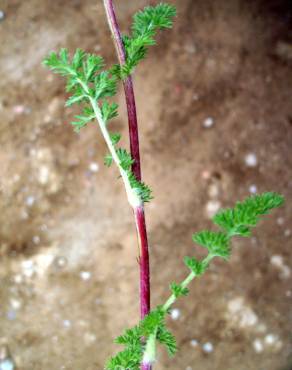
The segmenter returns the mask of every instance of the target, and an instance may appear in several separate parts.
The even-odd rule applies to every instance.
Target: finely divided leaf
[[[259,221],[261,217],[269,213],[273,208],[277,208],[283,204],[284,200],[283,196],[276,193],[271,192],[267,192],[259,195],[252,196],[248,198],[242,202],[237,202],[233,209],[224,209],[218,212],[213,219],[213,222],[218,225],[222,228],[231,236],[235,235],[246,236],[250,236],[250,228],[255,226]]]
[[[208,250],[211,255],[221,257],[226,259],[229,257],[230,253],[230,244],[229,239],[225,233],[221,232],[215,232],[206,230],[197,233],[193,235],[193,241],[204,247]]]

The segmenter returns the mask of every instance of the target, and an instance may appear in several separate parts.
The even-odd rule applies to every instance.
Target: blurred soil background
[[[203,251],[192,244],[192,232],[211,226],[210,217],[222,206],[228,206],[252,193],[273,190],[286,195],[286,206],[277,211],[257,228],[252,239],[236,240],[230,263],[215,262],[205,276],[193,284],[190,297],[176,303],[169,319],[170,326],[177,337],[180,351],[173,360],[161,349],[156,370],[292,370],[291,254],[292,226],[291,220],[292,170],[292,6],[290,1],[198,0],[176,0],[178,15],[174,29],[159,35],[158,47],[152,48],[147,59],[134,74],[140,127],[143,178],[153,189],[155,198],[146,208],[151,249],[153,306],[167,299],[169,282],[182,279],[187,272],[182,263],[183,255],[202,255]],[[92,124],[78,134],[73,132],[70,122],[77,110],[65,108],[64,81],[43,68],[40,63],[49,51],[67,47],[72,52],[78,47],[103,55],[109,64],[117,60],[105,19],[102,1],[84,0],[0,0],[0,210],[0,361],[1,370],[101,370],[107,357],[117,350],[112,339],[138,320],[138,275],[136,239],[132,213],[127,204],[122,184],[114,168],[108,169],[102,164],[106,148],[96,125]],[[153,1],[116,1],[118,16],[123,32],[127,32],[133,12]],[[123,93],[119,92],[120,116],[111,125],[128,137]]]

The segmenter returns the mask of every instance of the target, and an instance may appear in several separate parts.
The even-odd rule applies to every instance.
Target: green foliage
[[[198,261],[196,258],[192,257],[192,258],[187,256],[185,257],[184,258],[184,262],[187,267],[193,272],[195,276],[199,276],[203,274],[204,273],[206,268],[205,264],[201,261]]]
[[[77,115],[73,117],[77,120],[72,122],[70,123],[75,127],[75,131],[79,133],[80,129],[87,125],[89,122],[95,119],[95,115],[93,110],[91,107],[87,106],[88,107],[84,107],[83,110],[82,115]]]
[[[124,78],[129,75],[141,60],[145,57],[148,47],[155,44],[154,37],[157,31],[172,27],[172,20],[176,13],[175,7],[167,4],[160,4],[154,7],[150,6],[134,15],[131,36],[124,36],[123,39],[126,55],[126,61],[123,66],[115,65],[107,70],[104,69],[104,61],[102,57],[93,54],[87,53],[80,49],[76,50],[72,58],[70,58],[67,49],[61,49],[59,53],[51,52],[49,56],[42,63],[56,73],[67,78],[66,91],[72,93],[66,102],[66,106],[71,106],[75,104],[89,103],[91,106],[86,105],[81,115],[76,115],[72,124],[77,132],[95,118],[101,119],[106,123],[118,115],[118,105],[107,100],[110,97],[116,96],[117,88],[117,83],[120,78]],[[126,171],[131,188],[132,188],[142,201],[147,202],[152,199],[150,188],[145,184],[137,180],[130,168],[134,161],[125,149],[115,148],[120,139],[120,134],[110,134],[111,141],[114,148],[119,159],[121,168]],[[110,167],[113,162],[113,156],[110,154],[105,157],[104,162],[106,166]],[[98,116],[95,114],[98,110]]]
[[[177,345],[176,340],[174,336],[166,327],[164,323],[162,323],[158,328],[156,336],[157,341],[164,345],[166,348],[169,355],[172,356],[177,352]]]
[[[111,140],[113,144],[114,145],[115,145],[119,142],[121,138],[121,134],[117,133],[111,133],[110,136]]]
[[[169,354],[173,355],[177,349],[175,338],[166,327],[165,322],[165,317],[169,310],[171,305],[180,297],[188,294],[189,290],[186,286],[197,276],[202,275],[206,270],[211,260],[215,257],[228,258],[230,254],[230,240],[232,236],[240,234],[234,232],[235,227],[246,227],[255,226],[263,215],[268,214],[273,208],[277,208],[283,204],[284,198],[280,195],[276,193],[264,193],[264,194],[253,196],[248,198],[242,202],[237,202],[234,208],[220,211],[214,218],[214,222],[225,229],[221,232],[216,232],[205,230],[192,235],[195,242],[208,250],[208,254],[202,261],[189,257],[184,257],[184,263],[191,271],[190,275],[180,284],[174,283],[170,284],[172,295],[163,306],[158,307],[152,311],[141,321],[139,325],[130,330],[126,331],[124,335],[118,338],[118,343],[125,345],[127,349],[115,357],[114,363],[121,364],[120,356],[124,359],[125,356],[130,353],[131,346],[134,346],[134,353],[140,353],[139,360],[137,357],[137,363],[133,369],[139,369],[139,365],[146,349],[143,339],[147,341],[151,336],[155,335],[157,341],[165,345]],[[106,369],[114,369],[112,366]],[[247,236],[244,232],[242,236]],[[130,370],[130,367],[125,368]]]
[[[174,282],[170,284],[170,290],[171,290],[173,295],[177,298],[181,296],[185,296],[188,295],[190,289],[182,287],[181,284],[177,284]]]
[[[197,233],[193,235],[193,241],[206,248],[208,251],[210,255],[220,257],[227,259],[229,259],[228,258],[230,254],[230,245],[228,236],[225,233],[221,232],[215,232],[206,230]]]
[[[251,227],[254,227],[259,221],[261,217],[269,213],[272,209],[281,206],[284,201],[284,197],[276,193],[268,192],[261,195],[255,195],[248,198],[242,202],[237,202],[233,209],[228,208],[221,211],[214,216],[213,222],[218,225],[222,228],[227,232],[229,236],[239,235],[244,237],[246,236],[250,236],[251,232]]]
[[[113,74],[123,79],[130,75],[141,60],[144,59],[147,53],[148,47],[156,44],[155,37],[157,31],[169,28],[171,28],[173,24],[173,19],[176,14],[176,8],[171,5],[162,3],[155,6],[149,6],[135,14],[133,18],[132,31],[131,36],[123,36],[123,42],[126,54],[126,62],[123,66],[115,65],[112,70]]]
[[[140,196],[143,201],[144,202],[148,202],[152,199],[153,199],[152,195],[152,191],[149,187],[148,185],[147,185],[143,182],[138,181],[132,172],[129,172],[128,175],[129,181],[132,189],[134,189],[136,193]]]

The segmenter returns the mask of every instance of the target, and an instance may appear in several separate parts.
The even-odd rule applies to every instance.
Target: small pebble
[[[0,360],[0,370],[13,370],[15,369],[14,362],[13,364],[12,360],[8,359],[3,359],[5,360]]]
[[[81,271],[80,274],[81,279],[85,281],[89,280],[91,277],[91,272],[87,271]]]
[[[180,318],[180,314],[181,314],[179,309],[172,309],[171,312],[171,316],[172,320],[178,320],[179,316]]]
[[[67,264],[67,259],[63,256],[57,256],[54,261],[54,265],[58,268],[61,268],[59,269],[64,268]]]
[[[35,204],[35,197],[31,195],[27,197],[25,203],[26,201],[26,205],[30,207],[33,206],[34,202]]]
[[[21,284],[23,282],[23,278],[21,274],[18,274],[14,276],[14,282],[17,284]]]
[[[255,185],[250,185],[249,190],[250,193],[253,194],[257,193],[257,186]]]
[[[66,328],[70,328],[71,326],[71,321],[69,320],[64,320],[63,322],[63,326]]]
[[[34,235],[32,239],[34,244],[39,244],[40,242],[40,237],[37,235],[35,235],[35,237]]]
[[[211,218],[218,212],[221,206],[221,203],[219,201],[215,200],[211,200],[207,202],[206,207],[206,212],[208,217]]]
[[[4,11],[0,10],[0,21],[4,20],[5,16],[5,15]]]
[[[203,344],[202,348],[204,352],[208,353],[212,353],[214,349],[213,344],[210,342],[205,342],[207,343]]]
[[[98,172],[99,168],[99,167],[98,163],[94,162],[92,162],[91,164],[90,162],[89,169],[90,171],[95,173]]]
[[[268,334],[264,337],[266,338],[264,339],[266,344],[269,345],[273,345],[277,340],[278,339],[276,335],[272,334]]]
[[[192,367],[191,366],[187,366],[185,370],[192,370]]]
[[[209,128],[213,126],[214,124],[214,119],[212,117],[208,117],[204,120],[203,125],[204,128]]]
[[[19,310],[20,309],[22,305],[21,301],[20,301],[16,299],[12,298],[10,301],[10,303],[11,307],[15,310]]]
[[[271,255],[270,262],[271,264],[277,267],[282,267],[283,265],[283,257],[280,255],[273,255],[272,257]]]
[[[277,217],[277,224],[281,226],[282,225],[284,224],[285,220],[283,217],[279,217],[278,219]]]
[[[245,156],[245,162],[248,167],[256,167],[258,163],[256,154],[252,153],[250,153]]]
[[[263,346],[262,341],[259,339],[255,339],[253,342],[253,347],[256,353],[260,353],[263,352],[264,347]]]
[[[26,260],[22,262],[22,265],[23,273],[25,276],[30,278],[31,277],[34,275],[35,271],[34,265],[32,260]]]
[[[197,347],[199,343],[198,342],[196,339],[192,339],[190,342],[190,345],[193,347]]]

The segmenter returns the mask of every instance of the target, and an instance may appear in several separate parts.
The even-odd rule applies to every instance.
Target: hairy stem
[[[143,203],[139,206],[134,208],[134,212],[135,220],[139,242],[140,258],[139,256],[140,276],[140,311],[142,320],[150,311],[150,282],[149,259],[147,233]],[[127,108],[129,132],[130,146],[131,155],[134,161],[132,167],[132,171],[137,179],[141,182],[141,173],[140,156],[139,143],[138,126],[136,108],[132,77],[128,76],[123,82],[124,89]],[[114,41],[119,61],[122,66],[126,61],[126,55],[112,0],[104,0],[104,4],[108,21]],[[143,370],[147,370],[151,368],[143,368]]]

